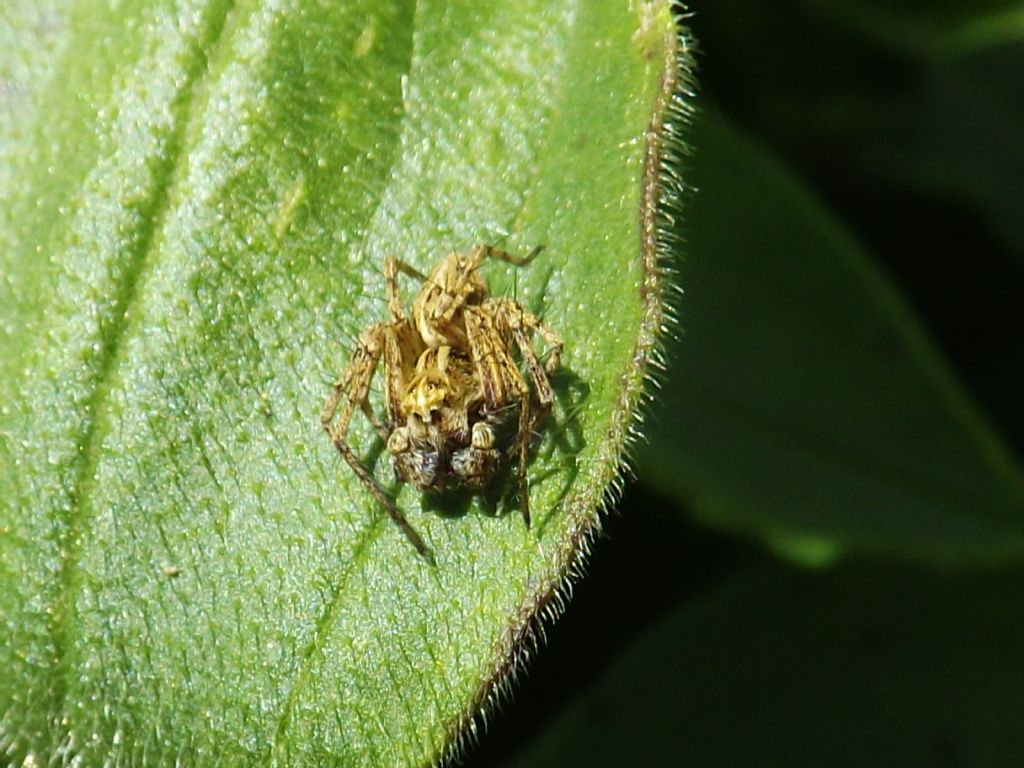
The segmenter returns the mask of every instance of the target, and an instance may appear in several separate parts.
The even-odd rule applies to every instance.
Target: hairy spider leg
[[[537,394],[538,406],[531,419],[527,410],[521,406],[518,439],[519,464],[518,468],[520,485],[525,494],[526,474],[526,461],[530,437],[549,412],[555,399],[549,377],[558,366],[564,343],[560,336],[541,322],[538,318],[516,302],[506,299],[490,299],[486,304],[486,309],[508,327],[527,366]],[[541,336],[549,348],[546,364],[542,365],[533,346],[530,336],[534,332]],[[524,504],[524,514],[529,524],[528,509]]]
[[[368,398],[359,403],[360,408],[372,426],[375,431],[382,440],[386,442],[390,434],[386,426],[382,423],[374,412]]]
[[[385,509],[392,520],[403,532],[422,557],[433,564],[434,558],[430,549],[372,475],[355,456],[347,441],[347,433],[356,407],[361,406],[367,400],[370,383],[384,349],[395,336],[393,324],[376,324],[360,336],[352,359],[335,384],[321,415],[321,423],[338,450],[362,483]]]
[[[386,388],[386,404],[389,422],[392,426],[404,424],[407,416],[402,403],[409,382],[415,374],[415,363],[425,349],[411,323],[407,320],[390,324],[389,331],[385,336],[384,356]]]
[[[560,336],[544,324],[534,315],[515,302],[505,299],[492,300],[495,307],[494,311],[503,323],[507,324],[526,364],[535,388],[539,405],[527,432],[532,433],[550,410],[554,401],[554,395],[550,381],[550,377],[559,365],[564,343]],[[541,337],[547,346],[547,359],[542,365],[530,337],[531,333],[535,333]]]
[[[489,409],[493,411],[499,409],[514,399],[518,401],[519,411],[517,442],[519,457],[518,477],[523,517],[528,528],[531,523],[526,468],[526,455],[531,427],[535,420],[531,419],[529,389],[491,313],[480,307],[467,307],[464,315],[472,358],[477,368]]]
[[[531,374],[538,386],[542,381],[550,393],[549,377],[559,367],[564,344],[562,337],[544,323],[535,315],[513,300],[502,298],[491,298],[484,305],[494,315],[500,318],[511,330],[522,329],[526,334],[535,333],[541,337],[547,346],[547,355],[543,366],[539,366],[539,361],[531,344],[528,350],[519,345],[522,353],[529,363],[530,357],[535,361],[535,365],[531,365]],[[542,369],[545,375],[538,375]]]
[[[423,282],[427,280],[427,276],[404,261],[393,256],[387,256],[385,260],[384,271],[387,291],[389,311],[395,321],[404,320],[405,316],[398,285],[398,273],[411,277],[416,278]]]
[[[537,245],[526,257],[520,257],[491,245],[478,245],[471,254],[468,267],[475,270],[481,266],[484,260],[489,258],[510,263],[516,266],[521,267],[529,265],[544,248],[544,245]]]
[[[488,407],[493,410],[506,405],[511,399],[528,393],[527,385],[493,316],[480,307],[467,307],[464,313],[470,354],[478,373]]]

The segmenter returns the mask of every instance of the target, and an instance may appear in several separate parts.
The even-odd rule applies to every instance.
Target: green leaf
[[[1015,663],[1024,637],[1024,610],[1019,599],[1024,580],[1016,571],[951,576],[888,568],[876,570],[860,567],[826,574],[787,572],[780,568],[751,570],[697,601],[678,608],[619,657],[588,691],[577,697],[512,764],[534,767],[572,765],[599,766],[689,764],[704,766],[885,765],[1012,766],[1024,749],[1024,733],[1018,716],[1024,704],[1024,668]]]
[[[672,368],[651,427],[651,442],[639,457],[644,479],[689,501],[698,517],[713,525],[746,531],[818,562],[849,548],[933,560],[991,560],[1024,556],[1024,485],[1011,459],[959,389],[893,289],[841,227],[772,158],[743,138],[723,119],[706,112],[693,135],[698,151],[687,172],[698,189],[683,227],[690,254],[678,269],[687,294]]]
[[[84,1],[59,8],[54,56],[3,50],[1,73],[30,72],[16,118],[3,123],[0,205],[0,430],[0,752],[15,763],[78,759],[84,764],[423,764],[455,750],[524,654],[539,611],[548,611],[598,523],[598,507],[614,479],[661,315],[653,231],[666,114],[680,50],[669,4],[530,0],[231,4],[214,0]],[[319,412],[355,334],[385,316],[383,258],[395,253],[425,271],[452,249],[496,241],[516,253],[547,246],[529,269],[486,267],[492,290],[515,295],[565,337],[564,367],[556,378],[557,402],[529,466],[533,528],[526,529],[513,500],[514,482],[466,506],[427,505],[406,486],[397,501],[434,550],[436,568],[422,560],[344,464],[320,428]],[[352,439],[385,484],[392,472],[369,425],[359,422]],[[26,3],[3,16],[1,39],[33,38]]]

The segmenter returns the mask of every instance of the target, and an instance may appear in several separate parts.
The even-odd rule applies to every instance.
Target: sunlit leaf
[[[0,16],[0,40],[31,41],[0,52],[0,72],[19,93],[3,123],[0,229],[0,753],[16,763],[78,758],[84,764],[418,764],[450,752],[523,651],[528,629],[579,557],[617,467],[660,317],[660,291],[651,238],[659,161],[666,148],[649,128],[665,118],[679,49],[668,3],[367,0],[233,4],[216,0],[84,1],[54,10],[51,48],[34,51],[36,17],[25,2]],[[419,557],[342,462],[320,429],[319,411],[357,333],[385,316],[383,258],[395,253],[425,271],[448,251],[494,241],[515,252],[547,247],[529,269],[487,266],[492,289],[515,296],[564,335],[566,346],[554,413],[542,430],[529,473],[534,525],[526,530],[510,486],[466,505],[425,505],[416,493],[397,487],[371,427],[360,420],[352,440],[435,551],[436,568]]]

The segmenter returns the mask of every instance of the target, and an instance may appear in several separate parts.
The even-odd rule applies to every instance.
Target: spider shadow
[[[531,478],[537,483],[561,476],[565,478],[558,488],[551,506],[553,510],[561,509],[580,472],[580,465],[576,459],[586,447],[580,416],[584,405],[591,393],[590,385],[571,368],[562,367],[552,376],[551,384],[555,394],[555,408],[550,416],[547,429],[534,436],[535,441],[543,438],[545,431],[550,431],[551,440],[546,449],[539,452],[531,452],[530,465],[540,457],[549,462],[549,469]],[[538,526],[541,530],[554,515],[549,515],[539,522]],[[518,485],[513,489],[518,497]],[[557,456],[562,460],[550,461]]]

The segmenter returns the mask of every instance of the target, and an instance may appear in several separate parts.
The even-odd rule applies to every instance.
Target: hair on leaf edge
[[[640,251],[643,264],[642,296],[643,312],[631,368],[623,377],[605,450],[598,464],[602,490],[596,504],[590,495],[568,510],[572,522],[560,546],[564,568],[538,589],[536,599],[520,608],[495,648],[490,671],[469,707],[450,724],[448,740],[430,764],[456,765],[488,726],[492,714],[510,702],[517,679],[546,640],[545,625],[564,614],[576,581],[583,577],[592,544],[602,532],[602,518],[613,510],[622,496],[626,479],[635,475],[631,450],[644,437],[641,426],[659,388],[669,366],[664,341],[675,336],[679,325],[677,307],[683,291],[676,283],[672,260],[680,241],[676,225],[690,190],[682,178],[683,161],[691,152],[682,135],[694,116],[694,44],[683,22],[691,15],[680,3],[671,3],[674,27],[666,44],[668,50],[651,119],[646,133],[640,213]]]

